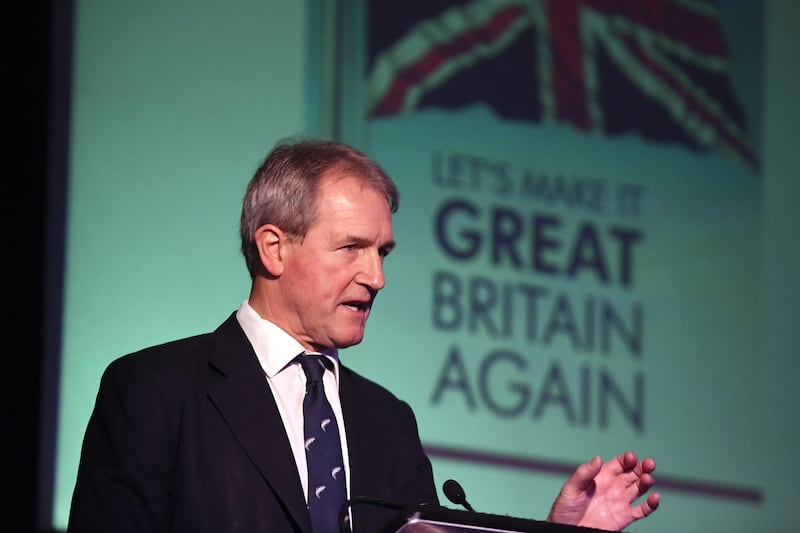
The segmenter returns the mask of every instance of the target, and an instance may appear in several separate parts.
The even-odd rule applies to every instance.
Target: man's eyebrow
[[[367,238],[360,236],[352,234],[347,234],[349,235],[344,235],[341,239],[342,242],[352,243],[364,246],[372,244],[374,242],[373,239]],[[386,250],[393,250],[396,246],[396,242],[394,239],[390,239],[390,240],[378,245],[378,248]]]

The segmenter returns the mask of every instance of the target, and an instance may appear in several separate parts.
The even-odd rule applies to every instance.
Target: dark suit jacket
[[[67,531],[80,532],[311,532],[311,526],[297,470],[277,406],[252,348],[233,313],[215,332],[152,347],[117,359],[108,366],[101,381],[97,400],[85,434]],[[342,366],[340,374],[340,394],[349,450],[351,497],[364,496],[401,504],[438,503],[430,463],[421,446],[414,414],[408,405],[377,384]],[[391,519],[397,511],[373,505],[353,506],[355,532],[374,532]]]

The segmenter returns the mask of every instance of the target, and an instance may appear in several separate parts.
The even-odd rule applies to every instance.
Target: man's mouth
[[[368,311],[371,306],[371,300],[366,302],[347,302],[343,303],[344,306],[349,308],[354,311],[360,312],[364,312]]]

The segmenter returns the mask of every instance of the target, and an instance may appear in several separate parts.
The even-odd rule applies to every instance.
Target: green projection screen
[[[571,467],[598,452],[607,458],[628,448],[658,458],[660,483],[691,517],[710,507],[733,523],[746,523],[764,500],[758,465],[749,460],[760,450],[758,341],[759,221],[763,180],[759,165],[761,122],[761,7],[755,3],[651,3],[543,2],[406,2],[394,9],[375,1],[351,18],[347,58],[361,65],[350,68],[342,104],[346,136],[380,160],[400,184],[402,205],[394,221],[399,247],[387,266],[389,280],[365,343],[352,349],[358,366],[412,402],[439,476],[460,478],[473,503],[496,512],[542,517]],[[670,526],[666,512],[636,530]],[[726,450],[725,454],[694,453],[697,449]]]

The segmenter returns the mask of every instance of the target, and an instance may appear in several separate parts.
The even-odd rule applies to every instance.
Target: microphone
[[[475,512],[471,505],[467,502],[464,490],[458,482],[452,479],[448,479],[443,485],[443,490],[445,495],[452,503],[463,506],[467,510],[471,512]]]

